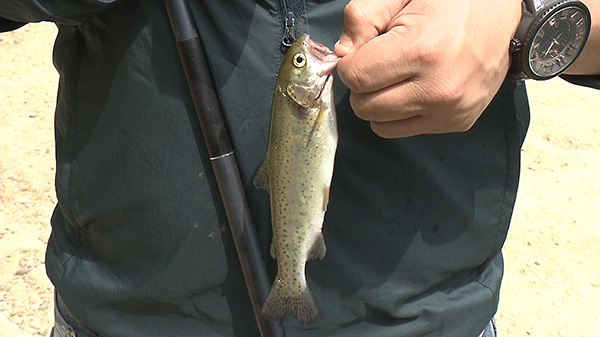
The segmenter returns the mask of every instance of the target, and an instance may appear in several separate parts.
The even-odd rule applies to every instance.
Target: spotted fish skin
[[[321,230],[328,201],[338,136],[332,87],[333,81],[332,71],[340,58],[326,47],[311,40],[307,34],[297,39],[288,51],[281,66],[274,95],[268,144],[266,157],[255,178],[255,185],[267,189],[270,195],[273,240],[271,246],[271,254],[277,261],[278,271],[270,292],[262,308],[264,318],[278,320],[291,313],[301,324],[313,324],[319,315],[313,296],[308,287],[305,275],[306,260],[325,257],[326,248]]]

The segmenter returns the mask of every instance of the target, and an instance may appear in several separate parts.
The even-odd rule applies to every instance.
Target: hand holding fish
[[[386,138],[408,137],[413,135],[465,131],[471,128],[501,86],[509,67],[509,43],[519,23],[521,12],[521,0],[501,1],[461,0],[456,1],[436,0],[410,0],[388,1],[354,0],[346,6],[344,29],[334,51],[343,58],[338,65],[338,73],[343,82],[352,90],[350,101],[357,116],[370,122],[374,133]]]

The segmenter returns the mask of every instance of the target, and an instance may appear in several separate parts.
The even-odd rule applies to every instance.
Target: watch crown
[[[512,38],[509,45],[509,50],[512,54],[513,53],[521,49],[522,48],[522,44],[521,41],[515,38]]]

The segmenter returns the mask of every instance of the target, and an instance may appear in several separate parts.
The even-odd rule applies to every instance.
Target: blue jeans
[[[55,321],[54,326],[49,337],[101,337],[100,335],[76,321],[66,307],[56,292],[55,295]]]
[[[492,317],[492,319],[486,327],[479,336],[480,337],[496,337],[498,336],[497,332],[496,323],[494,319]]]
[[[103,337],[76,321],[72,316],[60,298],[59,294],[55,294],[55,324],[51,332],[50,337]],[[478,337],[497,337],[496,324],[494,319],[492,319],[484,330]]]

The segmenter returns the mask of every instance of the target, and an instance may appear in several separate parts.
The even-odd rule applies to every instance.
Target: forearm
[[[592,23],[591,31],[587,42],[579,57],[567,70],[564,74],[579,75],[600,75],[600,0],[582,0],[588,7],[591,13]]]

